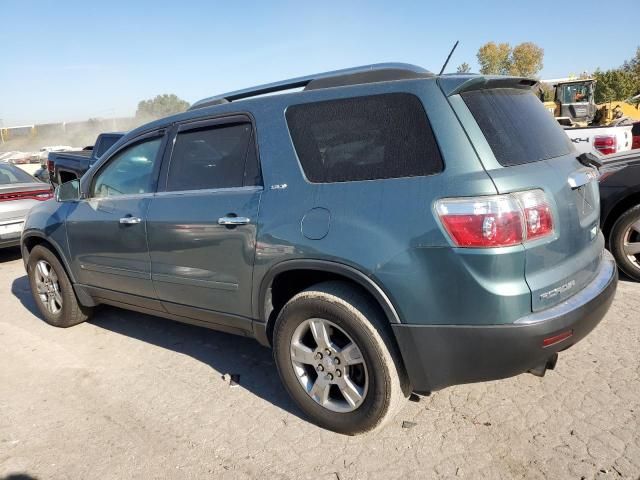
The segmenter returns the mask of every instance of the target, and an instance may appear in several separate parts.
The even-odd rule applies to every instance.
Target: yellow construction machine
[[[596,78],[585,78],[575,79],[568,78],[564,79],[544,80],[540,81],[554,89],[554,100],[543,102],[561,125],[582,127],[589,126],[610,126],[626,124],[640,121],[640,96],[636,96],[629,102],[617,101],[600,104],[595,104],[595,92]],[[542,86],[539,91],[542,101],[544,90]]]

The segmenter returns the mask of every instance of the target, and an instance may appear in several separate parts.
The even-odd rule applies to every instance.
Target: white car
[[[20,238],[26,215],[32,206],[53,197],[50,185],[37,180],[19,168],[9,163],[0,163],[0,248],[14,246],[19,244]]]

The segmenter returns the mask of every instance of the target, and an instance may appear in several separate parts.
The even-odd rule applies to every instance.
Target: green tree
[[[531,42],[525,42],[514,47],[511,52],[509,73],[516,76],[533,77],[542,69],[543,65],[544,50]]]
[[[542,93],[542,99],[544,102],[548,102],[556,100],[555,99],[555,89],[551,86],[545,83],[542,83],[542,82],[538,84],[540,89]]]
[[[595,99],[596,103],[602,103],[614,101],[623,101],[633,96],[638,93],[640,89],[639,78],[631,72],[627,71],[621,68],[604,71],[597,69],[594,73],[593,77],[597,80],[595,94]]]
[[[640,93],[640,47],[638,47],[634,57],[629,60],[625,61],[621,67],[604,71],[597,69],[594,73],[593,77],[597,80],[595,95],[595,99],[597,103],[603,103],[613,101],[624,101]]]
[[[508,43],[501,43],[489,42],[479,48],[477,55],[478,62],[480,66],[480,71],[483,74],[498,75],[508,74],[510,69],[510,60],[511,48]]]
[[[640,80],[640,47],[637,47],[635,56],[631,60],[625,61],[622,67],[623,70],[633,74]]]
[[[165,94],[159,95],[152,99],[140,101],[136,112],[136,117],[160,118],[185,111],[189,108],[190,104],[176,96],[175,94]]]
[[[471,72],[471,69],[470,65],[465,62],[463,63],[457,67],[457,73],[467,73]]]
[[[508,43],[502,43],[488,42],[478,50],[477,57],[481,73],[493,75],[511,75],[533,77],[542,69],[543,64],[544,50],[532,42],[524,42],[512,48]]]

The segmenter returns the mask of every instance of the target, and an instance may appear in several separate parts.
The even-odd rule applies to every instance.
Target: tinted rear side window
[[[442,171],[443,163],[434,135],[421,102],[414,94],[394,93],[302,104],[287,108],[286,117],[296,151],[308,180],[315,183],[341,182],[430,175]]]
[[[573,148],[567,135],[537,97],[528,90],[512,89],[494,89],[468,92],[461,95],[477,122],[499,163],[504,166],[510,166],[524,164],[557,157],[571,153]]]
[[[248,124],[217,125],[200,128],[178,133],[172,155],[168,177],[167,190],[171,191],[226,188],[239,187],[250,185],[257,185],[259,180],[259,173],[255,156],[255,149],[251,147],[252,141],[252,126]],[[247,179],[245,173],[246,162],[250,163],[251,177]]]

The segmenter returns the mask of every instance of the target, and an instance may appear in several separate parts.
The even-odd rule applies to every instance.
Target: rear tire
[[[315,424],[338,433],[354,435],[378,428],[390,419],[404,404],[409,393],[408,382],[394,340],[385,325],[387,320],[377,305],[357,289],[344,282],[326,282],[311,287],[295,296],[283,307],[276,321],[273,340],[275,361],[285,388],[296,403]],[[315,340],[324,336],[318,332],[326,332],[327,344]]]
[[[628,276],[636,281],[640,281],[640,251],[636,254],[632,254],[640,245],[640,204],[628,210],[617,219],[612,228],[609,241],[611,251],[616,260],[618,267]]]
[[[53,326],[66,328],[85,321],[90,317],[92,310],[79,304],[71,283],[64,268],[56,256],[44,246],[38,245],[31,250],[27,265],[27,270],[32,293],[36,304],[45,321]]]

